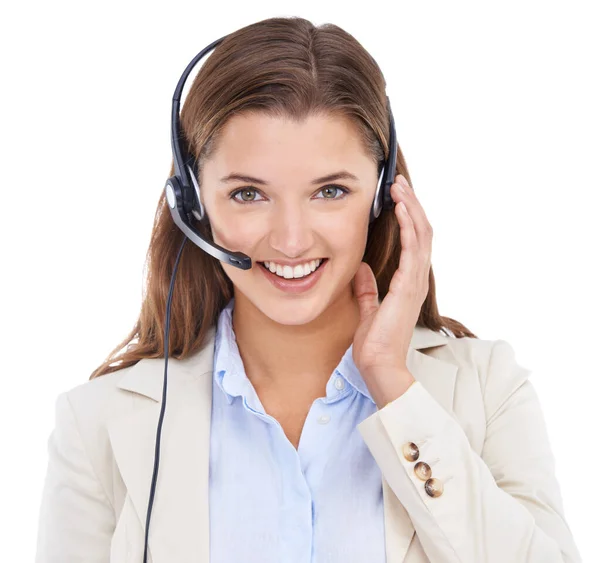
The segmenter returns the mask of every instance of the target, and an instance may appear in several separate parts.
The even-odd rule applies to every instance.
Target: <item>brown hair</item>
[[[342,115],[352,122],[366,149],[381,169],[388,152],[389,121],[386,101],[385,80],[377,63],[355,38],[336,25],[326,24],[316,27],[308,20],[298,17],[274,17],[244,27],[227,36],[202,63],[186,97],[181,112],[181,127],[187,147],[197,160],[199,170],[215,149],[222,129],[229,118],[243,112],[259,112],[270,116],[287,117],[300,121],[312,114]],[[146,277],[140,314],[132,330],[91,375],[90,379],[133,365],[143,358],[164,358],[164,328],[166,321],[166,307],[171,277],[179,248],[185,236],[173,222],[163,191],[159,199],[146,260]],[[218,261],[188,240],[183,250],[174,283],[169,340],[169,357],[183,359],[203,347],[209,329],[216,324],[219,314],[233,296],[233,285]],[[400,230],[393,210],[384,210],[370,226],[363,260],[369,264],[376,277],[380,300],[384,298],[391,279],[399,264]],[[444,330],[455,337],[477,337],[458,321],[439,315],[436,299],[434,273],[430,268],[428,294],[421,308],[417,324],[437,331]],[[398,146],[396,174],[403,174],[412,185],[402,152]],[[213,240],[209,225],[204,219],[195,223],[196,228],[209,240]],[[175,173],[172,163],[170,176]]]

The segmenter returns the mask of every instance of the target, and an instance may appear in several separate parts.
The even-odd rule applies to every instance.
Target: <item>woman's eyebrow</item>
[[[348,179],[358,181],[358,177],[347,171],[343,170],[315,179],[310,183],[314,185],[341,179],[344,180]],[[220,182],[225,183],[233,181],[239,181],[257,184],[266,186],[270,184],[264,180],[252,177],[247,175],[236,173],[232,173],[221,178],[220,177]]]

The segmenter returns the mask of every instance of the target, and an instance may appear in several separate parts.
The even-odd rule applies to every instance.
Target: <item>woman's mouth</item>
[[[267,269],[264,263],[260,262],[260,268],[270,282],[278,289],[291,293],[300,293],[311,289],[317,282],[323,274],[323,270],[330,260],[325,257],[314,271],[307,275],[300,278],[284,278],[279,276]]]

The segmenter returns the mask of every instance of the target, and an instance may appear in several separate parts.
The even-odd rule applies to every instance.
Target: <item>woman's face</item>
[[[349,121],[338,117],[312,116],[300,123],[258,114],[245,114],[232,117],[227,123],[214,153],[201,170],[201,198],[210,222],[214,241],[227,249],[246,253],[252,259],[252,268],[244,271],[221,261],[223,269],[234,285],[235,293],[241,292],[255,307],[278,324],[303,325],[320,316],[333,302],[352,297],[351,283],[363,256],[367,238],[369,214],[378,181],[376,164],[365,153]],[[315,284],[306,291],[292,293],[276,288],[262,270],[264,261],[295,260],[309,261],[317,258],[329,259]],[[319,179],[342,171],[354,176],[315,182]],[[223,179],[234,174],[251,177],[255,180]]]

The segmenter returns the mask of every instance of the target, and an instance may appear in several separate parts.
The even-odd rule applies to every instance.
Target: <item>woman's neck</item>
[[[232,320],[236,340],[247,376],[257,390],[266,388],[292,393],[312,393],[324,391],[331,374],[353,341],[354,334],[359,322],[359,311],[358,304],[349,286],[347,293],[340,297],[319,316],[307,323],[299,325],[282,324],[271,319],[244,296],[238,293],[235,297]]]

